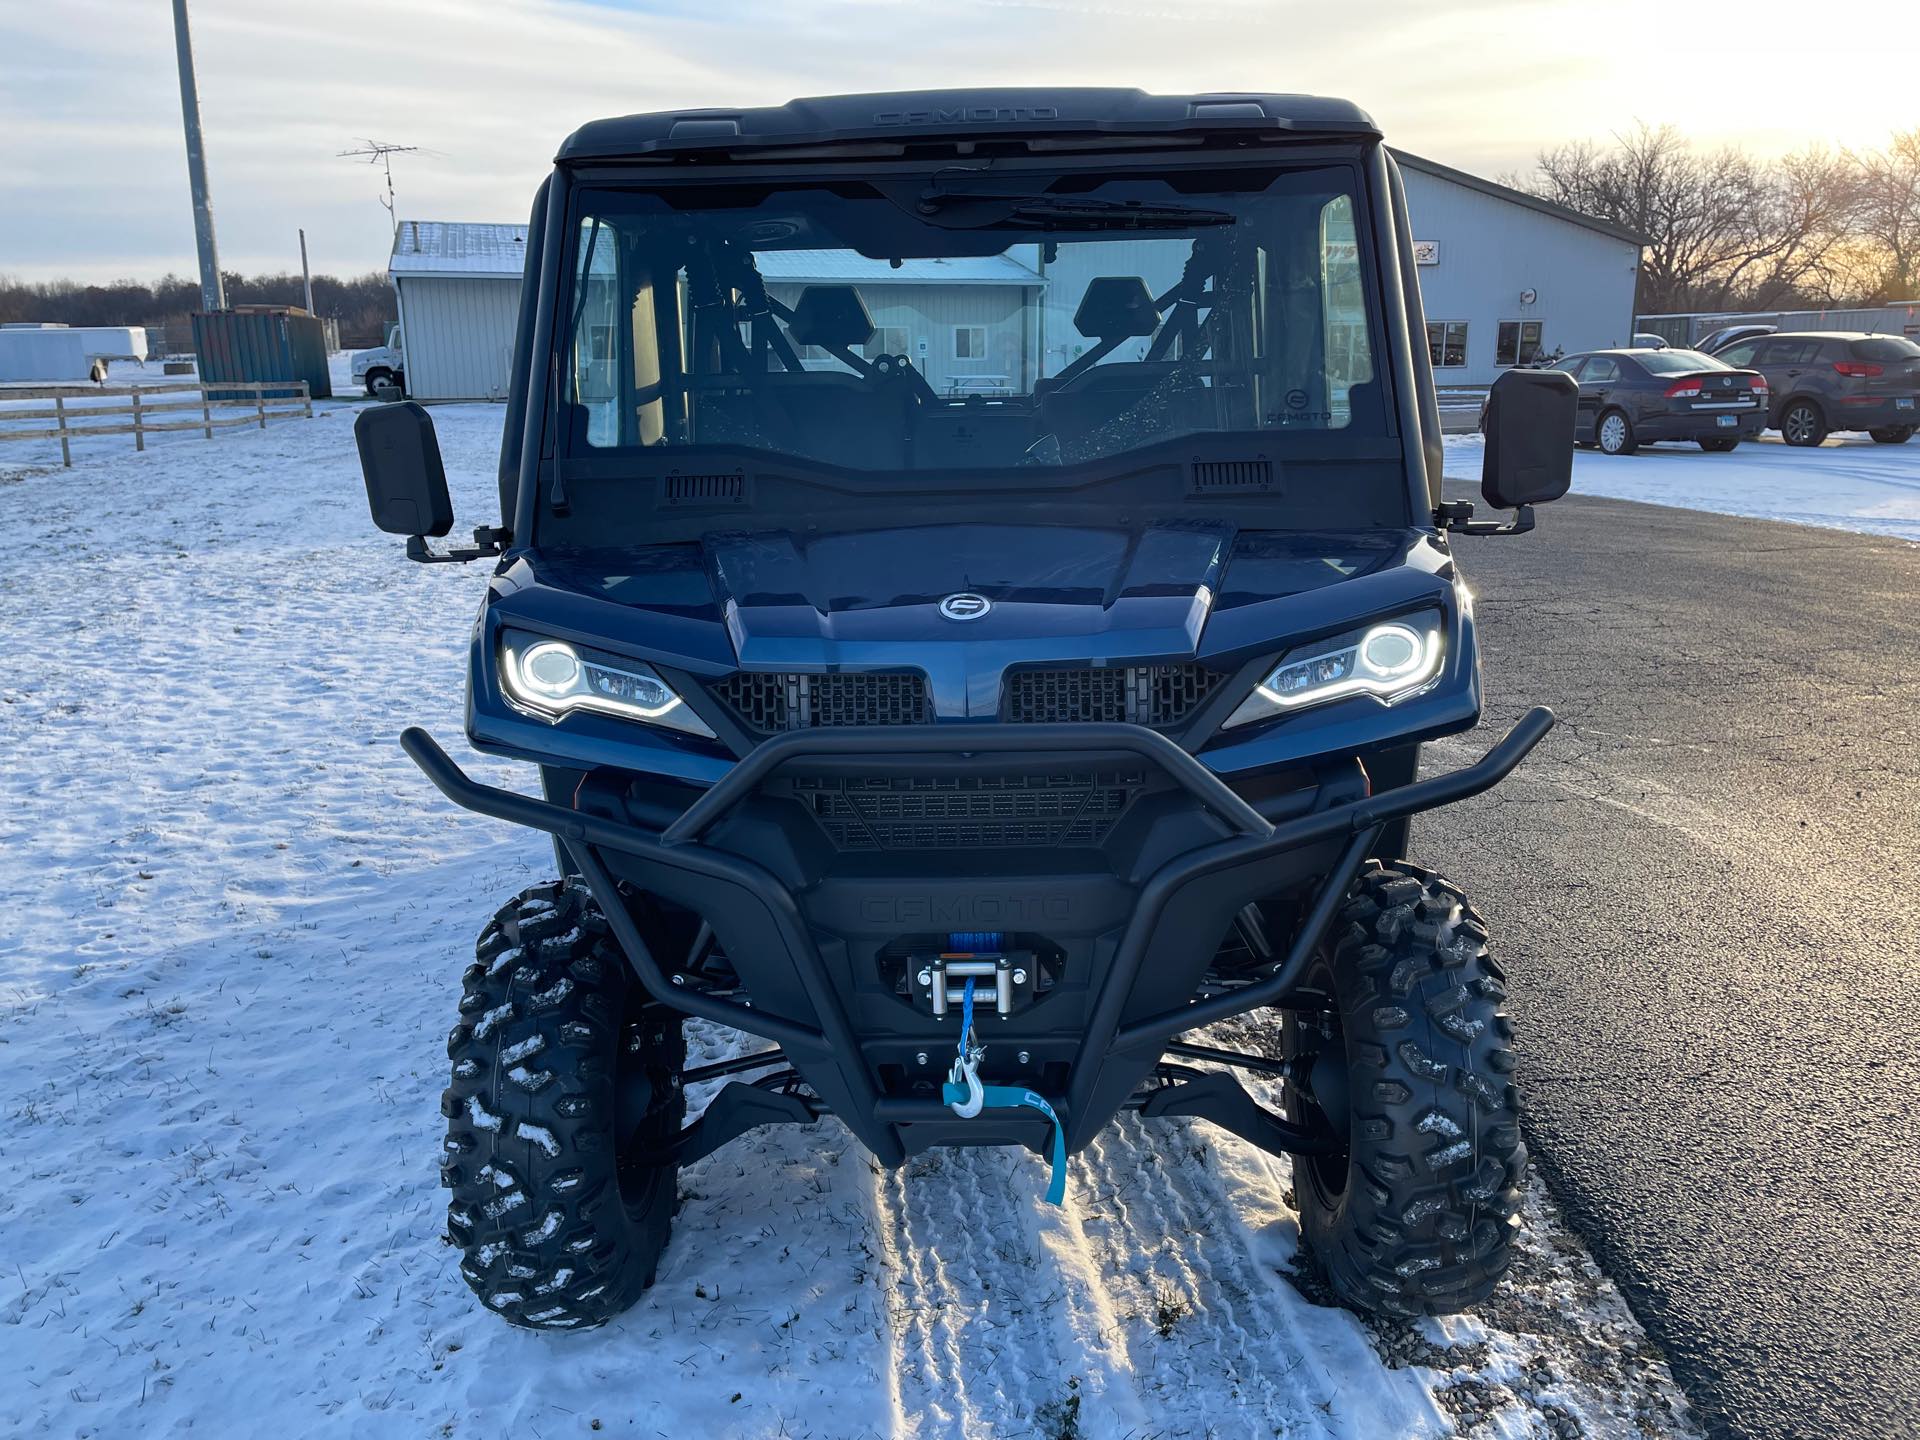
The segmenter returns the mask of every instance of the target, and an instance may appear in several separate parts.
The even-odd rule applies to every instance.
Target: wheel
[[[1782,414],[1779,428],[1786,443],[1790,445],[1808,447],[1821,445],[1829,433],[1824,415],[1817,404],[1809,400],[1797,400],[1788,405]]]
[[[1336,1154],[1293,1157],[1295,1190],[1303,1238],[1319,1258],[1337,1295],[1357,1308],[1407,1316],[1453,1313],[1488,1297],[1508,1265],[1528,1159],[1518,1124],[1502,973],[1488,956],[1485,927],[1455,888],[1423,869],[1401,862],[1372,861],[1357,879],[1303,987],[1334,1002],[1326,1012],[1288,1012],[1284,1025],[1290,1076],[1284,1094],[1289,1115],[1338,1142]]]
[[[1733,451],[1739,443],[1738,438],[1722,438],[1716,437],[1698,439],[1698,445],[1705,451],[1713,453],[1725,453]]]
[[[460,1272],[485,1305],[520,1327],[547,1329],[589,1328],[625,1311],[651,1282],[667,1240],[676,1197],[677,1165],[647,1160],[678,1132],[684,1116],[682,1017],[647,1001],[583,882],[571,879],[531,888],[501,910],[478,938],[476,963],[465,972],[459,1020],[448,1038],[453,1078],[441,1101],[448,1124],[441,1178],[452,1189],[447,1235],[464,1253]]]
[[[1637,448],[1630,421],[1624,413],[1616,409],[1604,412],[1597,422],[1596,435],[1599,450],[1610,455],[1632,454]]]
[[[392,373],[384,368],[376,368],[369,371],[365,378],[366,393],[370,398],[376,396],[380,387],[392,383]]]
[[[1904,444],[1915,432],[1916,426],[1906,425],[1873,429],[1868,432],[1874,442],[1882,444]]]

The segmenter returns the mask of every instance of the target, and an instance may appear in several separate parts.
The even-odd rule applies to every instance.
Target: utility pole
[[[186,4],[186,0],[172,0],[183,119],[204,310],[213,311],[225,309],[224,285],[219,267],[207,177]]]
[[[299,231],[300,250],[301,254],[305,304],[305,308],[310,315],[314,313],[313,293],[304,230],[303,226]]]

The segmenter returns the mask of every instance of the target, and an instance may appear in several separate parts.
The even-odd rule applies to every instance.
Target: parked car
[[[1652,333],[1635,333],[1631,338],[1632,347],[1636,349],[1660,350],[1670,348],[1670,343],[1665,337]]]
[[[1716,355],[1722,350],[1741,341],[1775,333],[1778,327],[1771,324],[1744,323],[1724,326],[1711,332],[1691,348],[1703,354]]]
[[[351,375],[354,381],[364,385],[367,395],[374,397],[382,387],[389,386],[405,391],[404,341],[401,327],[396,324],[389,327],[386,344],[354,353],[351,360]]]
[[[1647,442],[1692,439],[1705,451],[1730,452],[1741,440],[1756,438],[1765,426],[1768,380],[1757,371],[1736,369],[1694,350],[1617,349],[1573,354],[1552,366],[1574,377],[1580,388],[1574,443],[1596,446],[1606,454],[1628,454]]]
[[[1818,446],[1833,431],[1866,431],[1877,444],[1905,443],[1920,424],[1920,344],[1902,337],[1851,332],[1776,333],[1728,346],[1717,358],[1735,366],[1750,366],[1768,377],[1773,393],[1769,422],[1791,446]]]

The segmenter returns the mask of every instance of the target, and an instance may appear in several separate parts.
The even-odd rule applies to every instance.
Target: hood
[[[1191,654],[1201,637],[1235,534],[1225,526],[1149,526],[1137,530],[1049,526],[953,525],[853,532],[810,537],[787,534],[714,536],[703,547],[715,594],[739,659],[745,664],[901,643],[985,643],[1052,652],[1069,639],[1077,656],[1106,653],[1105,639],[1121,635],[1126,653]]]
[[[1007,666],[1042,663],[1163,662],[1198,658],[1224,668],[1282,646],[1290,636],[1338,629],[1351,617],[1434,599],[1448,557],[1418,532],[1238,532],[1230,524],[1196,523],[1125,526],[967,524],[888,528],[811,535],[780,532],[711,534],[700,543],[644,551],[544,551],[509,570],[497,598],[508,610],[585,638],[598,637],[658,662],[700,670],[854,667],[923,669],[946,714],[989,713]],[[979,597],[942,611],[953,596]]]

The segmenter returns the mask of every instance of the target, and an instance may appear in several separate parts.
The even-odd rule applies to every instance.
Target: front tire
[[[1873,429],[1868,432],[1873,442],[1883,444],[1904,444],[1915,432],[1916,426],[1894,426]]]
[[[685,1111],[680,1075],[686,1058],[680,1016],[647,1001],[583,882],[574,878],[529,889],[500,911],[479,936],[476,961],[464,974],[459,1020],[448,1040],[453,1078],[441,1101],[448,1124],[441,1178],[452,1190],[447,1235],[463,1252],[461,1274],[483,1303],[517,1326],[540,1329],[588,1329],[621,1314],[651,1284],[669,1233],[677,1186],[677,1165],[649,1160],[678,1133]]]
[[[1829,432],[1825,417],[1819,406],[1810,400],[1795,400],[1782,412],[1780,430],[1784,441],[1789,445],[1801,447],[1816,447],[1823,443]]]
[[[1632,454],[1638,447],[1630,421],[1623,411],[1615,409],[1603,412],[1596,425],[1596,436],[1598,447],[1603,453],[1610,455]]]
[[[1335,923],[1334,939],[1309,970],[1302,988],[1332,997],[1336,1008],[1320,1013],[1289,1012],[1284,1028],[1291,1072],[1285,1099],[1290,1116],[1341,1141],[1339,1154],[1293,1158],[1301,1231],[1341,1300],[1357,1308],[1409,1317],[1457,1312],[1487,1298],[1508,1266],[1527,1165],[1511,1076],[1513,1060],[1501,972],[1487,954],[1487,931],[1458,890],[1429,872],[1404,862],[1372,862],[1356,881]]]

